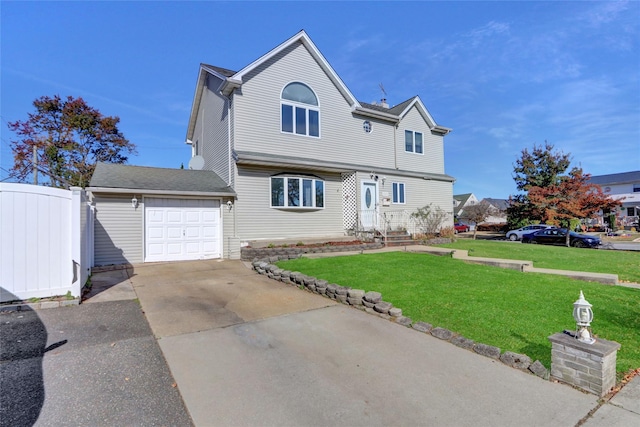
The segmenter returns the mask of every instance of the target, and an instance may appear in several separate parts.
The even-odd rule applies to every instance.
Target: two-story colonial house
[[[201,64],[187,135],[194,156],[203,156],[205,169],[214,170],[236,193],[234,235],[243,243],[259,239],[300,238],[341,236],[354,227],[374,227],[377,214],[393,210],[414,210],[429,203],[444,207],[451,198],[453,178],[444,174],[443,137],[450,129],[438,126],[418,96],[393,107],[363,103],[356,99],[304,31],[302,31],[239,71]]]
[[[200,65],[186,137],[192,151],[191,166],[199,172],[213,173],[220,178],[209,194],[205,191],[187,194],[189,198],[212,198],[218,200],[214,206],[220,216],[220,227],[211,233],[219,241],[215,256],[238,258],[242,246],[288,239],[298,241],[339,238],[360,230],[374,230],[382,225],[382,218],[405,215],[430,203],[451,214],[446,226],[452,226],[453,178],[444,172],[444,136],[451,130],[437,124],[419,97],[415,96],[394,106],[381,103],[371,104],[358,101],[304,31],[300,32],[238,71],[205,64]],[[151,212],[140,212],[146,228],[156,213],[161,219],[164,207],[156,194]],[[163,234],[162,230],[149,230],[143,238],[139,260],[150,260],[146,253],[152,250],[146,241],[149,233]],[[91,182],[107,193],[113,179],[107,178],[105,182]],[[144,203],[147,197],[143,187],[138,193],[138,203]],[[201,253],[199,257],[212,257],[210,253]]]

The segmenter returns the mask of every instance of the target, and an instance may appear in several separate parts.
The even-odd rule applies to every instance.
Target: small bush
[[[487,223],[483,224],[480,224],[476,226],[476,227],[478,231],[497,232],[505,232],[509,231],[509,226],[505,223]]]
[[[440,231],[440,237],[447,238],[451,238],[455,236],[455,229],[452,227],[442,227]]]

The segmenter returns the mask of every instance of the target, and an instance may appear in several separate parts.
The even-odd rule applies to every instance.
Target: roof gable
[[[360,107],[360,104],[303,29],[301,31],[240,70],[234,71],[227,69],[206,64],[201,64],[189,121],[187,133],[187,140],[192,138],[195,127],[197,113],[202,95],[205,88],[206,76],[207,72],[219,78],[223,81],[221,85],[218,89],[223,96],[228,96],[237,88],[241,87],[246,76],[279,54],[297,43],[302,44],[307,50],[319,66],[325,73],[353,109]]]
[[[481,201],[487,203],[501,211],[506,211],[506,210],[509,206],[509,201],[505,199],[485,198]]]
[[[195,129],[197,114],[204,89],[205,89],[207,73],[215,76],[223,81],[218,90],[222,96],[228,96],[236,89],[241,87],[246,76],[279,54],[297,43],[302,44],[348,102],[355,113],[397,123],[414,107],[419,111],[432,132],[444,136],[452,130],[438,125],[417,95],[393,107],[388,108],[377,105],[359,102],[350,91],[304,30],[301,31],[238,71],[231,70],[201,63],[187,131],[187,143],[189,143]]]

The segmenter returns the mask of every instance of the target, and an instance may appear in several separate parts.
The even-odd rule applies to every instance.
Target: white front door
[[[378,184],[374,181],[361,181],[361,191],[360,198],[361,202],[360,211],[360,220],[361,226],[365,229],[373,229],[377,224],[378,200]]]
[[[206,259],[211,258],[219,258],[221,254],[220,200],[207,199],[145,198],[145,262]]]

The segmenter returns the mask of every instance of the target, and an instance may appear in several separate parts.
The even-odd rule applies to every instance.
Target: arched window
[[[319,129],[320,131],[318,100],[314,92],[305,84],[298,82],[294,82],[289,84],[283,89],[281,97],[281,131],[285,133],[289,133],[306,136],[319,137]]]

